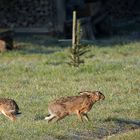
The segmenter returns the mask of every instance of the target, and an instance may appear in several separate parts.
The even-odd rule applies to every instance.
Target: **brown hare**
[[[13,121],[16,120],[16,115],[20,114],[18,105],[17,104],[14,100],[10,99],[2,98],[0,98],[0,112]]]
[[[81,95],[77,96],[65,97],[60,97],[62,98],[53,101],[49,104],[48,109],[49,114],[46,118],[45,116],[45,120],[48,120],[48,122],[53,121],[51,120],[56,119],[56,121],[58,121],[69,115],[74,114],[76,114],[81,121],[83,121],[83,118],[87,120],[88,121],[89,119],[87,114],[91,109],[94,103],[100,100],[101,99],[105,99],[105,96],[99,91],[83,91],[78,93]]]

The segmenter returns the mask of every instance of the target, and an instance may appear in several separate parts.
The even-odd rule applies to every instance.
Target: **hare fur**
[[[16,102],[13,100],[12,99],[0,98],[0,112],[11,120],[14,121],[16,120],[16,115],[21,114],[19,112],[19,108]]]
[[[87,120],[88,122],[89,118],[87,114],[91,109],[94,103],[100,100],[105,98],[105,96],[99,91],[83,91],[79,93],[81,95],[77,96],[62,97],[58,99],[53,101],[48,105],[48,110],[49,114],[46,118],[45,116],[45,120],[48,120],[48,122],[53,121],[51,120],[56,119],[56,121],[58,121],[69,115],[74,114],[76,114],[78,118],[82,121],[83,121],[83,118]]]

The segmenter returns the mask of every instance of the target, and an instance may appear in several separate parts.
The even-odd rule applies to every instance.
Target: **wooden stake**
[[[76,44],[76,11],[73,11],[73,24],[72,37],[72,49],[74,49]]]

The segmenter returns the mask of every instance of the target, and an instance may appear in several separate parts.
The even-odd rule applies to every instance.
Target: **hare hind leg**
[[[79,110],[77,110],[76,113],[77,115],[79,120],[83,122],[83,120],[82,115],[81,115]]]
[[[1,113],[2,111],[2,115],[3,114],[11,120],[14,121],[16,120],[16,116],[11,113],[13,112],[10,112],[6,111],[6,112],[2,110]]]
[[[62,113],[61,115],[57,116],[57,117],[55,121],[56,122],[60,121],[61,120],[67,116],[68,116],[68,113],[63,113],[65,114]]]
[[[56,119],[56,116],[52,114],[50,115],[44,118],[46,119],[44,120],[48,120],[48,122],[52,121],[55,117]]]
[[[84,113],[82,114],[85,120],[88,121],[89,121],[89,117],[88,116],[86,113]]]

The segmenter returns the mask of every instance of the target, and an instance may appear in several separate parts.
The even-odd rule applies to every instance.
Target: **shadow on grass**
[[[44,49],[44,47],[36,48],[37,47],[30,49],[24,49],[22,46],[22,49],[17,49],[17,51],[18,51],[22,54],[26,55],[27,54],[50,54],[61,51],[59,50],[54,50],[52,49],[53,50],[48,49],[50,50]]]
[[[23,45],[16,50],[18,50],[23,54],[47,54],[54,53],[58,51],[61,51],[59,50],[67,47],[67,48],[71,46],[71,40],[67,41],[57,41],[60,39],[56,38],[52,38],[45,35],[36,35],[32,34],[34,35],[16,35],[14,39],[15,41],[15,42],[23,44]],[[89,45],[99,47],[111,47],[111,48],[115,47],[119,45],[124,45],[135,42],[140,42],[140,32],[136,32],[138,33],[134,33],[127,35],[123,36],[116,36],[108,38],[93,40],[84,40],[83,39],[82,44],[86,46]],[[47,48],[53,48],[51,49],[47,50],[49,49]]]
[[[70,129],[68,135],[64,136],[65,137],[60,139],[62,140],[66,140],[64,139],[71,140],[85,140],[100,139],[107,138],[109,136],[122,133],[129,131],[132,131],[136,129],[140,129],[140,120],[128,120],[121,118],[106,118],[108,119],[104,120],[105,123],[109,123],[108,126],[100,128],[97,127],[96,126],[94,131],[88,130],[90,131],[76,131],[75,129],[71,130]],[[35,118],[34,119],[35,121],[39,121],[44,120],[45,116],[47,115],[43,114],[45,115],[36,114]],[[115,125],[116,126],[109,126],[110,123],[111,125],[113,121]],[[59,138],[57,139],[59,140]]]
[[[94,40],[82,40],[81,42],[84,44],[91,44],[95,45],[98,44],[100,48],[101,47],[112,46],[112,47],[118,45],[126,44],[135,42],[139,42],[140,40],[140,31],[138,32],[133,32],[129,34],[125,35],[119,35],[105,38],[101,38]],[[71,45],[71,39],[61,39],[64,41],[59,41],[59,38],[55,38],[44,35],[27,34],[26,35],[22,34],[18,34],[20,35],[15,35],[14,39],[18,41],[21,41],[25,43],[32,43],[34,45],[40,45],[38,46],[42,45],[47,46],[55,45],[55,46],[57,45],[61,47],[67,47],[65,46]]]
[[[140,129],[140,120],[129,120],[121,118],[109,118],[104,121],[110,123],[110,122],[114,122],[116,126],[116,128],[113,128],[113,132],[111,129],[110,134],[114,134],[121,133],[127,131],[138,129]]]
[[[42,114],[44,115],[36,114],[34,118],[35,121],[45,120],[45,117],[48,115]]]
[[[107,136],[114,135],[115,134],[122,133],[133,130],[138,129],[140,129],[140,120],[132,120],[121,118],[106,118],[108,119],[104,120],[104,122],[109,123],[114,122],[115,123],[115,127],[113,128],[106,128],[106,135],[105,133],[104,137]]]
[[[113,121],[118,124],[123,125],[135,125],[135,126],[140,128],[140,120],[128,120],[121,118],[109,118],[104,121],[107,122]]]
[[[61,44],[59,44],[57,39],[48,37],[44,35],[32,35],[28,34],[30,35],[15,35],[14,39],[15,45],[15,50],[20,52],[22,54],[51,54],[57,52],[59,52],[62,48],[69,47],[64,44],[59,43]]]
[[[90,140],[94,138],[94,139],[98,138],[96,139],[102,139],[109,136],[120,133],[125,133],[123,132],[131,131],[136,129],[140,129],[140,120],[128,120],[121,118],[106,118],[108,119],[104,120],[105,123],[109,123],[108,126],[107,127],[99,128],[95,128],[95,131],[89,131],[79,132],[75,132],[75,131],[70,133],[69,135],[69,139],[78,140],[76,139],[88,140],[86,139]],[[109,124],[112,122],[114,122],[115,126],[111,127],[110,125],[109,127]]]

